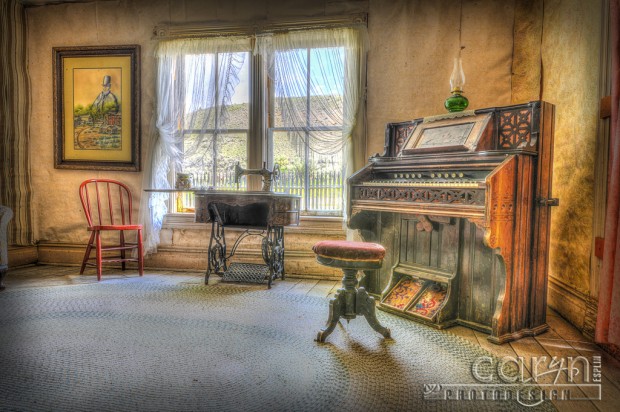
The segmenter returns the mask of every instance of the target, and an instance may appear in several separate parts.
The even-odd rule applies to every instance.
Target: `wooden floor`
[[[583,336],[579,331],[553,311],[549,309],[547,319],[550,326],[549,331],[537,337],[527,338],[501,345],[496,345],[487,341],[485,334],[460,326],[453,327],[444,332],[455,334],[499,357],[509,356],[515,358],[525,358],[525,374],[529,376],[532,371],[531,358],[541,359],[545,355],[548,360],[554,357],[559,361],[566,360],[570,357],[584,356],[588,359],[595,355],[601,356],[602,378],[602,393],[600,401],[557,400],[553,402],[559,411],[620,411],[620,362],[608,355],[589,339]],[[4,282],[7,289],[32,288],[36,287],[85,284],[97,282],[93,269],[88,269],[84,275],[79,275],[78,267],[42,265],[11,269]],[[273,289],[287,293],[326,297],[332,296],[340,286],[340,282],[314,279],[289,278],[273,282]],[[166,283],[175,284],[182,283],[203,284],[205,272],[170,271],[166,270],[147,270],[145,276]],[[105,271],[102,281],[137,276],[135,271],[123,272],[111,269]],[[558,374],[553,373],[537,380],[538,383],[566,383],[566,374]],[[248,285],[240,284],[239,287],[258,288],[265,288],[265,285]],[[209,283],[214,284],[219,282],[218,276],[212,276]],[[554,382],[557,374],[559,379]]]

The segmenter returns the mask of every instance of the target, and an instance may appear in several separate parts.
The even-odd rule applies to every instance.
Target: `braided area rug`
[[[85,285],[6,290],[0,294],[0,410],[53,411],[364,411],[520,410],[524,408],[515,401],[450,401],[424,399],[425,385],[479,383],[472,376],[471,367],[476,358],[490,354],[458,337],[379,311],[379,321],[391,329],[394,340],[385,340],[370,328],[363,317],[335,329],[324,345],[314,341],[317,331],[324,326],[328,313],[328,299],[283,293],[263,288],[220,284],[212,286],[183,284],[169,285],[145,277]],[[536,409],[553,410],[550,402],[545,402]]]

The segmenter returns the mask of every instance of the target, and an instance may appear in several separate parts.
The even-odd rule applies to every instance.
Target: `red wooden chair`
[[[86,265],[95,266],[97,270],[97,279],[101,281],[102,266],[103,262],[120,262],[123,272],[127,262],[137,262],[139,275],[143,277],[143,262],[142,225],[132,223],[132,197],[129,188],[123,183],[108,179],[88,179],[81,184],[79,190],[81,202],[83,207],[91,234],[82,263],[80,274],[84,272]],[[113,240],[111,245],[102,246],[104,236],[106,243],[111,236],[102,235],[102,233],[111,233],[111,231],[119,231],[119,241]],[[136,231],[136,241],[131,243],[125,241],[125,231]],[[94,247],[96,253],[95,257],[89,257]],[[132,257],[132,252],[137,249],[137,257]]]

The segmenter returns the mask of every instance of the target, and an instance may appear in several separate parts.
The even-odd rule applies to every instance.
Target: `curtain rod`
[[[154,27],[153,32],[153,38],[159,40],[181,38],[222,36],[245,35],[256,35],[306,29],[331,28],[342,27],[354,25],[367,25],[367,13],[335,16],[305,17],[293,20],[286,20],[272,21],[268,20],[254,21],[241,25],[218,21],[194,23],[163,23]]]

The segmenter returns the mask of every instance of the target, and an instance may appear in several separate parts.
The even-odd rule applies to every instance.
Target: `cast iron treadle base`
[[[268,280],[270,275],[268,266],[263,264],[241,263],[231,263],[227,271],[222,276],[222,281],[248,282],[257,283],[266,283]]]

